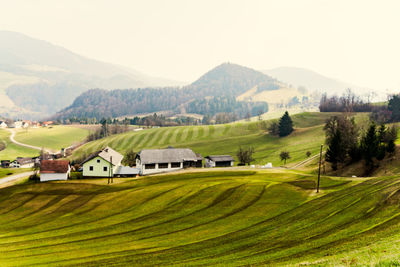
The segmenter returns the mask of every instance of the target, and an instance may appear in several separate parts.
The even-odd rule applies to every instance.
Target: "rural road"
[[[0,188],[9,186],[10,185],[15,183],[13,182],[16,182],[24,178],[34,174],[33,170],[28,172],[20,173],[8,176],[4,178],[0,178]]]
[[[308,163],[309,162],[310,162],[316,158],[317,158],[321,155],[319,153],[303,161],[298,163],[294,166],[289,168],[290,169],[295,169],[300,167]],[[325,154],[325,151],[323,151],[322,154]]]
[[[14,137],[15,137],[16,133],[13,129],[7,129],[11,132],[10,139],[11,142],[17,145],[26,147],[37,150],[41,151],[43,149],[40,147],[34,146],[26,144],[16,141]],[[45,149],[46,152],[50,152],[49,150]]]

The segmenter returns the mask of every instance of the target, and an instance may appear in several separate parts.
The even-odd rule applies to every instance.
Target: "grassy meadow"
[[[138,179],[116,179],[114,184],[108,186],[106,180],[74,180],[63,182],[31,183],[0,189],[0,266],[7,266],[74,266],[82,264],[87,266],[108,265],[180,265],[184,266],[205,265],[290,265],[311,264],[320,266],[329,265],[374,264],[387,265],[400,263],[400,211],[400,181],[392,177],[362,179],[354,178],[322,177],[320,194],[314,192],[316,177],[305,173],[284,170],[256,171],[223,171],[213,170],[196,172],[145,177]]]
[[[324,141],[323,125],[324,121],[335,113],[302,113],[291,116],[297,130],[288,137],[280,138],[267,134],[265,127],[271,121],[241,122],[218,125],[194,126],[168,127],[149,129],[137,132],[129,132],[112,136],[86,144],[74,152],[73,158],[77,158],[98,150],[107,145],[122,153],[132,149],[137,152],[145,148],[165,148],[169,146],[178,147],[188,147],[205,156],[209,155],[228,154],[236,157],[236,153],[239,147],[253,147],[255,150],[255,164],[263,164],[271,162],[275,165],[281,165],[279,154],[282,150],[287,150],[290,152],[292,159],[288,161],[289,164],[306,159],[306,152],[309,151],[314,154],[318,153],[320,146]]]
[[[75,127],[56,125],[58,126],[46,127],[34,128],[22,129],[18,130],[15,139],[16,141],[39,147],[43,147],[54,151],[58,151],[62,148],[65,148],[75,143],[79,143],[85,139],[89,132],[87,129]]]
[[[36,156],[40,153],[38,151],[30,148],[28,148],[14,144],[9,140],[10,133],[9,131],[2,129],[0,129],[0,142],[3,142],[6,146],[5,150],[0,151],[0,160],[13,160],[17,157],[29,157]]]

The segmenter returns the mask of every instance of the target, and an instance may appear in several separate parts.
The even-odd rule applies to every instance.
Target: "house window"
[[[171,164],[171,168],[180,168],[181,164],[180,162],[172,162]]]
[[[100,159],[97,159],[97,163],[100,163]]]
[[[155,169],[155,164],[145,164],[145,169]]]
[[[106,165],[104,168],[103,166],[103,171],[107,171],[108,169]]]
[[[168,168],[168,163],[159,163],[158,166],[161,170],[162,169]]]
[[[89,171],[93,171],[93,166],[89,166]]]

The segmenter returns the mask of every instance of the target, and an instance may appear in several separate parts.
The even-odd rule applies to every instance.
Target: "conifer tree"
[[[282,137],[286,136],[293,132],[293,123],[290,117],[288,112],[286,111],[279,121],[279,136]]]
[[[366,167],[370,170],[372,169],[374,164],[373,161],[379,153],[379,136],[377,136],[376,130],[376,126],[373,122],[369,127],[369,128],[367,132],[363,137],[361,141],[361,147],[362,155],[365,161]]]
[[[330,140],[326,153],[326,161],[331,163],[332,167],[333,170],[336,171],[338,167],[338,163],[342,161],[341,156],[343,153],[342,149],[343,151],[341,132],[337,129]]]

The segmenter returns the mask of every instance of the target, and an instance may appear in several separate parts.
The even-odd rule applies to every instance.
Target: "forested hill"
[[[76,98],[72,105],[62,110],[55,115],[54,119],[62,119],[76,117],[89,117],[94,118],[115,117],[145,113],[149,113],[168,110],[178,113],[184,113],[186,112],[213,115],[220,112],[235,112],[238,117],[243,117],[249,114],[254,115],[268,110],[268,105],[264,102],[242,102],[236,101],[236,97],[241,94],[258,85],[268,90],[279,89],[279,83],[270,77],[262,73],[249,68],[234,64],[224,63],[211,70],[190,85],[181,88],[177,87],[132,89],[106,91],[98,89],[90,90],[82,94]]]
[[[237,96],[247,91],[257,85],[261,86],[270,85],[270,89],[279,89],[277,81],[267,75],[253,69],[230,63],[225,63],[216,67],[199,78],[189,86],[192,89],[201,91],[203,95],[230,95]]]

